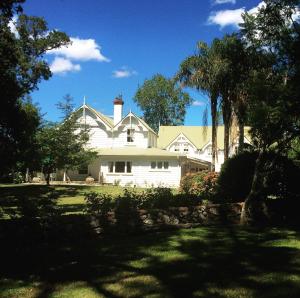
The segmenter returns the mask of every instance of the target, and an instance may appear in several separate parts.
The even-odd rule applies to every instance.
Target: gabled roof
[[[172,143],[177,142],[178,138],[182,136],[186,138],[185,139],[189,141],[191,145],[192,144],[194,147],[198,148],[197,147],[185,134],[181,132],[181,133],[178,134],[166,147],[166,148],[170,146]]]
[[[167,147],[175,138],[181,134],[183,134],[198,148],[196,149],[201,149],[211,142],[212,128],[211,126],[160,126],[158,136],[159,136],[158,141],[158,147],[163,149]],[[218,149],[223,150],[224,148],[224,126],[218,126],[217,135],[217,143]],[[245,130],[245,137],[250,140],[249,133],[249,127],[245,127],[244,132]]]
[[[115,128],[117,128],[120,124],[121,126],[122,121],[128,117],[131,116],[135,118],[147,129],[153,133],[157,135],[157,133],[142,119],[132,112],[129,112],[126,116],[121,119],[114,127]]]
[[[74,112],[77,113],[82,109],[85,107],[86,109],[90,111],[98,117],[106,125],[110,128],[113,128],[113,119],[97,111],[88,105],[85,105],[87,104],[81,106]]]
[[[106,124],[110,127],[112,128],[113,126],[113,119],[107,116],[87,105],[84,106],[91,111],[95,114]],[[81,107],[82,109],[83,107],[83,106]]]

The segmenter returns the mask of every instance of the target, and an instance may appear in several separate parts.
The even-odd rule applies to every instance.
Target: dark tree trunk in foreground
[[[223,98],[222,108],[224,127],[224,161],[226,161],[229,157],[229,148],[230,130],[232,119],[232,107],[229,95],[224,95]]]
[[[211,171],[215,172],[215,165],[217,157],[217,116],[217,96],[212,96],[211,99],[211,108],[212,126],[212,162]]]
[[[239,137],[238,152],[241,153],[244,151],[244,122],[240,120],[239,121],[238,125],[239,127]]]
[[[241,224],[251,224],[253,223],[258,224],[265,223],[268,218],[268,214],[265,202],[264,187],[264,153],[265,152],[261,151],[258,156],[255,167],[251,190],[249,194],[244,203],[243,209],[241,215]]]
[[[49,187],[50,183],[50,172],[48,173],[46,173],[46,178],[45,176],[46,180],[46,183]]]
[[[230,129],[229,125],[224,123],[224,163],[229,157],[229,141],[230,133]]]

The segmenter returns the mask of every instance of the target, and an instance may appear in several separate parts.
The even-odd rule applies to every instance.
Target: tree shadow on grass
[[[161,297],[299,297],[300,291],[299,277],[300,269],[299,243],[293,247],[299,237],[298,231],[287,232],[274,229],[261,231],[243,229],[235,227],[212,227],[151,233],[138,235],[116,235],[100,238],[91,230],[87,219],[83,216],[65,216],[60,219],[60,224],[45,239],[31,235],[29,230],[22,233],[18,232],[20,228],[16,222],[7,222],[1,225],[1,267],[0,271],[1,281],[0,286],[13,287],[16,280],[28,283],[38,282],[39,286],[34,297],[48,297],[71,284],[83,282],[86,287],[105,297],[140,297],[148,295],[154,295]]]
[[[271,229],[243,229],[236,226],[225,225],[217,227],[205,227],[192,229],[142,233],[135,235],[126,234],[125,225],[122,234],[114,234],[101,237],[91,228],[89,218],[84,215],[62,215],[61,210],[57,209],[57,199],[59,195],[54,189],[43,186],[38,192],[39,196],[33,194],[27,197],[26,192],[12,193],[20,216],[7,220],[0,220],[0,297],[23,297],[25,292],[28,297],[50,297],[59,293],[63,297],[89,297],[88,291],[100,297],[144,297],[148,295],[158,297],[296,297],[300,296],[300,242],[299,232],[295,230]],[[127,215],[121,212],[119,217],[125,220]]]

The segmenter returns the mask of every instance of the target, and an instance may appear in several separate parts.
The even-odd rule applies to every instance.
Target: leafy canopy
[[[156,74],[151,79],[147,79],[141,87],[139,87],[135,95],[134,100],[142,110],[144,113],[144,120],[156,131],[158,131],[159,125],[179,125],[183,124],[187,106],[191,104],[192,100],[188,93],[182,91],[182,88],[177,85],[175,81],[166,78],[160,74]]]
[[[57,124],[48,123],[42,128],[38,134],[38,139],[40,159],[40,164],[47,178],[49,178],[49,174],[56,171],[56,169],[76,169],[81,166],[86,165],[98,155],[86,147],[89,139],[89,129],[78,122],[79,112],[75,112],[70,115],[66,113],[73,105],[72,98],[68,94],[60,103],[63,108],[61,109],[64,115],[67,115],[62,122]]]
[[[48,29],[46,21],[42,18],[28,16],[23,13],[21,5],[24,1],[22,0],[1,0],[0,5],[0,82],[1,98],[0,121],[0,156],[3,163],[0,171],[4,172],[16,166],[17,161],[15,155],[11,158],[6,158],[9,153],[29,149],[21,146],[25,146],[23,140],[27,137],[31,139],[40,122],[35,120],[37,113],[24,113],[29,106],[29,102],[24,105],[24,100],[28,94],[37,88],[38,84],[41,80],[48,80],[51,76],[50,70],[44,56],[48,50],[57,48],[68,43],[69,39],[66,34],[55,30],[51,31]],[[11,30],[13,24],[16,30]],[[29,119],[31,114],[34,119]],[[36,127],[31,127],[34,122]]]

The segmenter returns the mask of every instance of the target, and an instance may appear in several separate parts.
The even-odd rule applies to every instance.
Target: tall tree
[[[192,100],[188,93],[184,92],[180,86],[178,86],[174,80],[168,79],[158,73],[150,79],[145,80],[144,84],[139,87],[134,97],[134,101],[136,102],[143,112],[145,121],[156,131],[158,131],[159,125],[179,125],[183,124],[187,106],[191,104]]]
[[[70,94],[66,94],[61,101],[58,102],[56,106],[62,113],[62,118],[65,119],[69,117],[72,113],[74,110],[75,104],[74,106],[73,98]]]
[[[63,103],[63,108],[59,108],[65,117],[61,123],[46,123],[41,129],[37,135],[37,138],[39,146],[40,167],[42,168],[45,175],[48,186],[50,182],[50,174],[57,171],[57,169],[66,171],[76,169],[86,165],[96,157],[97,153],[87,148],[87,144],[89,139],[89,130],[87,126],[83,128],[77,120],[79,114],[75,112],[71,114],[67,113],[73,105],[72,98],[73,97],[69,96],[59,103]]]
[[[184,85],[198,90],[207,94],[210,100],[210,105],[212,124],[212,171],[214,171],[217,154],[217,136],[218,114],[218,99],[220,94],[219,81],[219,75],[220,67],[219,58],[214,49],[214,43],[210,48],[205,42],[199,42],[197,45],[197,50],[196,54],[185,59],[180,65],[180,69],[176,75],[176,79],[180,81]]]
[[[299,84],[300,74],[300,36],[299,24],[294,16],[299,7],[299,0],[265,0],[256,15],[243,15],[242,33],[250,48],[254,51],[265,56],[263,65],[252,72],[251,79],[251,89],[249,89],[250,114],[249,119],[251,127],[252,137],[259,151],[251,190],[246,200],[242,214],[242,221],[247,222],[264,216],[262,211],[265,199],[264,186],[264,177],[267,169],[264,158],[265,153],[272,150],[282,154],[289,150],[292,143],[300,134],[300,88]],[[277,160],[273,160],[270,169]]]
[[[40,18],[27,16],[23,14],[21,4],[25,1],[21,0],[2,0],[0,3],[0,87],[1,93],[0,126],[0,158],[4,165],[0,167],[0,172],[7,172],[17,162],[6,158],[8,152],[12,152],[20,150],[20,137],[22,128],[21,124],[28,118],[29,114],[25,116],[23,102],[25,97],[32,91],[37,88],[38,83],[42,80],[51,78],[51,73],[48,64],[43,58],[44,55],[48,50],[59,47],[68,43],[69,39],[64,33],[57,31],[49,31],[47,24],[44,19]],[[24,129],[23,134],[27,134],[30,139],[30,130]]]

